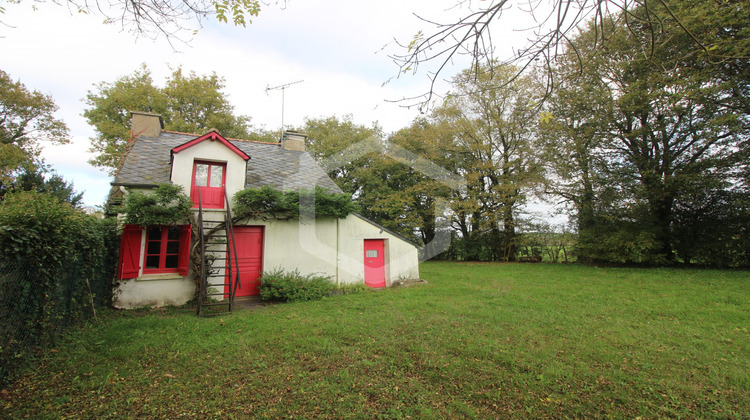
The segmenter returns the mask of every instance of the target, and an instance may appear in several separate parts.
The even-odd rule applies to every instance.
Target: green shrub
[[[36,348],[52,343],[63,328],[92,316],[93,305],[106,305],[110,303],[119,240],[116,219],[102,220],[87,214],[50,194],[29,191],[10,193],[0,205],[0,326],[0,386],[14,377],[33,354]]]
[[[123,211],[126,215],[125,223],[148,226],[174,225],[183,223],[188,219],[192,206],[191,200],[183,191],[181,185],[161,184],[154,189],[152,193],[146,194],[135,190],[126,196],[123,206]]]
[[[282,220],[299,218],[301,213],[324,217],[346,218],[350,213],[358,211],[358,207],[348,194],[331,192],[317,185],[314,189],[302,189],[298,191],[292,190],[283,192],[268,186],[255,189],[245,189],[238,192],[234,197],[234,210],[236,218],[258,218],[269,217]]]
[[[260,295],[262,300],[272,301],[295,302],[313,300],[318,300],[328,295],[334,286],[330,277],[312,274],[302,275],[296,270],[287,273],[282,269],[278,268],[270,272],[264,272],[260,279]]]

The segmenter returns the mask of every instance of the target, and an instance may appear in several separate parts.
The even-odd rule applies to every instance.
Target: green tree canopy
[[[516,235],[518,212],[532,186],[540,180],[541,170],[534,144],[538,119],[538,106],[542,92],[534,79],[528,76],[517,77],[518,69],[511,66],[496,66],[466,69],[452,80],[452,92],[435,113],[435,120],[452,134],[452,144],[449,149],[457,163],[457,172],[466,178],[467,192],[453,202],[454,222],[459,229],[464,240],[471,242],[474,235],[490,234],[485,240],[492,248],[493,259],[516,260]],[[470,258],[480,258],[478,253]]]
[[[12,145],[22,150],[26,155],[38,156],[40,143],[44,141],[61,144],[69,142],[68,129],[64,122],[53,115],[59,109],[51,97],[38,91],[30,91],[21,81],[14,81],[8,73],[0,70],[0,133],[0,145]],[[3,154],[11,154],[11,151],[3,151]]]
[[[305,124],[302,130],[308,135],[307,149],[315,160],[323,164],[328,174],[344,192],[356,197],[360,191],[356,173],[366,165],[366,161],[372,157],[372,153],[362,153],[365,144],[370,141],[378,141],[382,136],[382,129],[375,123],[370,127],[354,123],[351,115],[346,115],[340,119],[335,116],[324,118],[309,118],[305,120]]]
[[[445,244],[439,237],[440,233],[448,233],[448,202],[460,187],[449,150],[445,147],[446,133],[425,118],[418,118],[408,127],[404,128],[389,136],[382,153],[374,155],[357,173],[360,190],[358,200],[365,216],[417,243],[425,245],[423,256],[431,257],[442,251]]]
[[[130,111],[140,111],[161,114],[164,119],[166,129],[183,132],[199,133],[216,128],[223,136],[231,138],[250,138],[250,117],[233,115],[234,110],[223,90],[225,86],[224,79],[214,74],[207,76],[199,76],[192,72],[185,75],[181,68],[174,70],[163,88],[154,85],[150,70],[144,64],[140,69],[113,82],[102,82],[97,85],[96,91],[87,93],[86,102],[88,106],[83,115],[96,130],[97,136],[91,139],[91,152],[98,154],[89,163],[115,171],[130,139]]]
[[[723,212],[714,210],[723,202],[743,209],[734,191],[741,183],[738,176],[747,165],[748,116],[743,91],[747,89],[747,62],[743,67],[730,56],[718,64],[713,55],[694,52],[695,39],[686,31],[674,27],[687,23],[697,28],[698,20],[691,18],[693,12],[679,6],[669,10],[677,17],[661,20],[657,26],[646,14],[656,11],[666,13],[666,5],[631,9],[619,18],[633,20],[627,27],[610,22],[604,26],[609,36],[602,42],[598,27],[592,25],[573,40],[571,47],[558,63],[556,76],[560,82],[549,106],[549,120],[541,137],[545,139],[548,166],[557,178],[552,190],[576,205],[582,256],[586,259],[657,264],[672,263],[681,251],[683,261],[689,262],[698,246],[686,246],[687,231],[711,231],[707,225],[688,227],[687,220],[708,220],[697,213],[717,215],[713,223],[729,223]],[[728,48],[721,42],[723,30],[742,33],[737,21],[720,30],[703,24],[702,28],[718,36],[712,48]],[[689,2],[706,13],[714,25],[726,21],[706,9],[706,2]],[[554,153],[563,158],[555,160]]]
[[[422,11],[423,21],[434,28],[430,30],[421,30],[408,42],[401,44],[402,50],[390,56],[399,66],[400,73],[425,72],[429,79],[429,90],[423,95],[407,99],[416,102],[423,107],[429,105],[434,97],[436,85],[441,76],[460,55],[472,60],[472,66],[493,67],[497,65],[514,64],[519,73],[531,68],[543,68],[551,71],[556,65],[557,58],[571,46],[571,40],[581,31],[590,30],[594,36],[592,48],[606,52],[606,44],[612,30],[650,32],[651,42],[639,52],[643,57],[665,66],[671,65],[657,50],[667,48],[678,38],[682,44],[678,51],[682,58],[690,59],[699,57],[725,79],[747,78],[746,64],[750,59],[750,38],[747,27],[750,5],[747,1],[681,0],[637,1],[605,0],[551,0],[547,2],[519,0],[489,0],[465,9],[467,12],[450,21],[438,21],[431,18],[428,11]],[[505,38],[494,32],[499,29],[528,33],[526,45],[515,45],[512,53],[505,57],[498,57],[496,40]],[[548,93],[556,87],[554,78],[545,78]],[[526,21],[514,14],[520,9],[532,18]],[[737,84],[737,92],[747,93],[748,85]],[[578,56],[579,64],[585,64],[586,56]],[[746,98],[742,104],[749,105]]]
[[[83,193],[77,192],[71,182],[66,181],[63,177],[56,173],[47,165],[43,163],[37,164],[29,164],[25,165],[15,173],[13,178],[5,182],[0,181],[0,201],[4,200],[7,194],[19,191],[36,191],[40,193],[46,193],[62,202],[70,203],[73,207],[77,207],[82,204]]]
[[[74,206],[80,203],[83,194],[74,192],[72,185],[67,183],[64,179],[50,170],[39,157],[43,143],[66,144],[70,141],[67,127],[64,122],[54,116],[58,108],[51,97],[38,91],[32,91],[19,81],[14,81],[8,73],[0,71],[0,202],[10,192],[35,190],[49,193],[62,201],[71,202]]]

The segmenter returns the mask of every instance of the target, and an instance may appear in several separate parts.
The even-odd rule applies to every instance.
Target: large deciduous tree
[[[70,142],[67,127],[64,122],[53,115],[59,109],[51,97],[38,91],[32,91],[19,81],[15,81],[5,72],[0,70],[0,202],[8,192],[35,189],[41,192],[46,192],[62,200],[76,205],[80,203],[82,195],[74,191],[72,186],[48,168],[38,156],[44,143],[63,144]]]
[[[61,144],[69,142],[68,130],[64,122],[54,116],[58,108],[50,96],[37,91],[31,91],[19,81],[14,81],[7,72],[0,70],[0,122],[0,142],[3,146],[11,145],[23,150],[26,154],[36,156],[38,155],[40,143],[44,141]]]
[[[361,194],[361,187],[358,180],[358,173],[365,169],[374,153],[367,148],[376,143],[380,143],[383,134],[381,129],[375,122],[370,128],[353,122],[351,115],[345,115],[342,119],[335,116],[324,118],[309,118],[305,120],[305,124],[302,129],[308,135],[307,149],[315,160],[323,164],[328,174],[344,192],[356,197]]]
[[[453,133],[452,156],[459,161],[457,171],[467,179],[467,195],[454,203],[455,221],[465,241],[482,231],[488,232],[492,248],[492,259],[515,261],[517,251],[516,234],[519,208],[526,201],[526,194],[539,179],[540,167],[533,147],[538,119],[538,105],[541,95],[535,80],[529,76],[516,77],[517,69],[511,66],[486,66],[466,70],[453,79],[453,89],[444,104],[436,112],[437,120]],[[480,258],[476,255],[470,258]]]
[[[75,191],[73,183],[67,181],[48,166],[42,162],[24,165],[14,173],[14,176],[5,182],[0,181],[0,201],[4,201],[8,194],[23,191],[34,191],[52,196],[61,202],[69,203],[74,207],[78,207],[83,204],[83,193]]]
[[[223,92],[225,80],[215,74],[208,76],[199,76],[192,72],[185,75],[181,68],[174,70],[163,88],[155,86],[149,70],[145,65],[131,74],[120,78],[114,82],[101,82],[96,87],[96,91],[87,93],[86,102],[88,106],[83,115],[96,130],[97,136],[91,139],[91,151],[98,155],[89,163],[115,171],[131,137],[130,130],[130,111],[140,111],[161,114],[164,119],[166,129],[183,132],[199,133],[211,129],[217,129],[223,136],[231,138],[250,138],[249,116],[234,116],[232,106]]]
[[[721,216],[716,204],[733,202],[740,168],[747,165],[744,153],[747,141],[748,116],[743,91],[747,89],[739,63],[728,56],[723,64],[716,63],[712,55],[694,51],[695,38],[687,31],[674,28],[687,23],[698,25],[696,19],[691,20],[682,6],[670,10],[664,4],[632,9],[601,26],[592,26],[575,38],[557,70],[562,89],[556,93],[550,107],[555,134],[546,142],[549,150],[563,150],[573,159],[551,162],[557,176],[568,185],[556,191],[576,204],[581,238],[596,237],[590,248],[583,247],[584,258],[656,264],[671,263],[679,256],[688,263],[693,257],[695,247],[686,246],[686,220],[698,220],[697,211]],[[727,49],[721,41],[724,31],[743,31],[731,26],[708,31],[716,35],[715,49]],[[671,13],[676,16],[655,22],[650,17],[652,13]],[[592,175],[600,175],[598,193],[586,181]],[[600,29],[608,31],[605,39],[600,38]],[[566,167],[574,163],[573,172]],[[629,19],[627,26],[619,21]]]
[[[412,235],[416,237],[416,242],[424,245],[422,258],[430,258],[443,252],[449,244],[450,234],[450,202],[466,189],[463,179],[457,175],[456,167],[451,150],[453,143],[452,132],[426,118],[418,118],[409,126],[391,135],[387,147],[388,153],[378,157],[380,164],[374,166],[374,176],[383,180],[379,183],[384,187],[377,190],[377,202],[390,202],[389,206],[375,206],[382,208],[387,208],[390,212],[383,218],[398,226],[393,229],[408,237]]]

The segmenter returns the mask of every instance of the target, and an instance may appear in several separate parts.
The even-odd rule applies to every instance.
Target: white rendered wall
[[[195,291],[195,284],[192,276],[182,277],[176,274],[171,275],[159,274],[140,276],[136,279],[121,280],[115,298],[114,307],[124,309],[130,309],[142,307],[180,306],[186,303],[194,297]]]
[[[172,183],[183,187],[186,194],[190,195],[190,189],[192,181],[194,161],[196,160],[213,162],[226,163],[226,173],[225,184],[227,196],[231,199],[236,193],[245,188],[246,168],[246,162],[239,156],[223,144],[218,141],[210,140],[205,140],[173,155],[173,159],[171,177]],[[209,159],[205,158],[208,156],[212,157]]]
[[[302,222],[297,220],[279,221],[266,221],[258,220],[241,222],[245,225],[264,226],[263,265],[263,271],[271,271],[277,268],[281,268],[288,272],[298,269],[301,274],[318,274],[336,278],[336,240],[337,236],[335,219],[323,219],[312,223]]]
[[[320,274],[329,276],[341,284],[364,282],[364,239],[384,239],[386,259],[386,285],[390,286],[392,281],[419,278],[417,247],[352,214],[344,219],[323,218],[310,220],[270,221],[245,221],[241,224],[264,226],[263,271],[270,271],[276,268],[282,268],[286,271],[298,269],[301,274]]]

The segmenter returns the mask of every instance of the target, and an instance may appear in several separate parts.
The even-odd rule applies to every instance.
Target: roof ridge
[[[232,138],[221,136],[230,141],[236,141],[250,143],[263,144],[276,145],[280,145],[280,142],[272,142],[255,140],[243,139]],[[176,134],[194,136],[199,137],[204,134],[199,134],[183,132],[176,131],[170,130],[161,130],[163,133]]]
[[[279,145],[282,143],[276,142],[271,142],[256,140],[242,139],[226,138],[227,140],[232,141],[236,141],[248,143],[264,144],[273,145]]]
[[[161,130],[162,133],[177,134],[194,136],[198,137],[202,135],[193,133],[182,132],[170,130]]]

